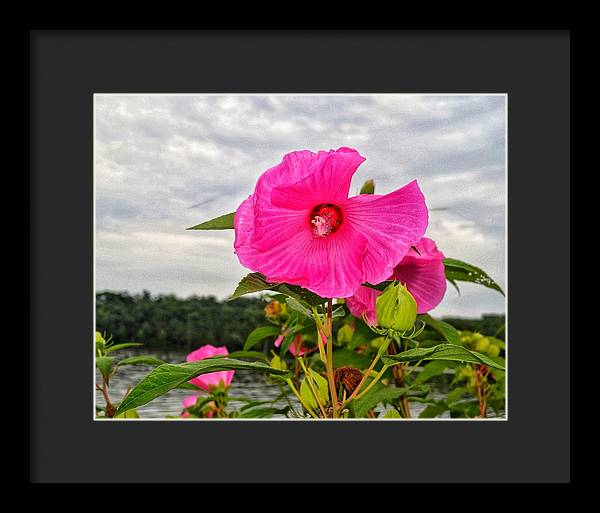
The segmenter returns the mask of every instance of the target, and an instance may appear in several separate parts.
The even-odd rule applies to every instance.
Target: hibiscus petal
[[[417,303],[419,314],[426,313],[439,305],[443,298],[446,291],[446,285],[445,271],[443,262],[432,260],[428,262],[419,264],[413,263],[400,266],[394,271],[394,278],[405,284]]]
[[[320,204],[329,204],[339,205],[347,199],[353,174],[365,159],[357,151],[346,148],[341,148],[337,151],[319,152],[311,165],[310,173],[304,178],[296,182],[277,186],[272,189],[270,200],[273,206],[296,210],[310,210]]]
[[[359,318],[364,314],[368,324],[373,325],[377,325],[376,310],[376,298],[381,292],[375,289],[369,287],[361,286],[353,296],[346,299],[346,304],[351,314]]]
[[[260,267],[259,271],[266,275],[269,282],[284,282],[298,285],[308,289],[323,297],[347,297],[353,295],[362,282],[362,259],[367,242],[365,237],[349,226],[345,226],[329,237],[323,238],[314,237],[311,233],[300,232],[288,237],[284,235],[273,248],[255,252],[255,265]]]
[[[385,280],[391,275],[394,267],[405,255],[411,247],[421,239],[426,230],[428,222],[428,213],[424,198],[415,180],[398,190],[384,196],[376,195],[361,195],[350,198],[343,205],[345,220],[367,237],[368,242],[365,254],[363,258],[363,281],[375,284]]]
[[[328,271],[323,281],[315,292],[323,297],[337,297],[342,298],[352,296],[360,286],[362,282],[362,263],[367,246],[367,238],[347,224],[342,229],[326,239],[327,245],[327,250]]]
[[[423,238],[416,246],[418,253],[412,249],[395,268],[392,278],[396,279],[405,284],[417,302],[418,308],[418,313],[425,313],[438,306],[445,294],[447,285],[445,273],[445,267],[443,263],[444,254],[438,250],[434,241],[428,238]]]
[[[237,250],[246,246],[251,241],[254,229],[254,196],[250,196],[240,204],[234,216],[234,228],[235,232],[234,249]]]

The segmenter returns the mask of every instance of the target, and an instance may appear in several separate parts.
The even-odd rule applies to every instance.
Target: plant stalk
[[[328,298],[327,305],[327,334],[326,332],[327,340],[327,371],[328,379],[332,401],[333,418],[338,418],[338,414],[339,408],[337,392],[335,384],[333,365],[333,327],[332,304],[332,298]]]

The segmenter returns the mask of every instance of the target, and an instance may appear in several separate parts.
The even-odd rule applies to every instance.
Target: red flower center
[[[342,225],[343,217],[341,209],[335,205],[331,204],[320,204],[312,209],[309,219],[311,224],[311,228],[314,235],[320,237],[327,237],[336,231]]]

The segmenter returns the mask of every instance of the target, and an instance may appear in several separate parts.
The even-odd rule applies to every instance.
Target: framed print
[[[99,94],[94,96],[96,222],[95,419],[245,420],[341,420],[506,419],[507,358],[505,277],[506,225],[506,94],[443,95],[372,94],[352,95],[247,94],[191,95]],[[300,147],[342,146],[330,151],[293,150]],[[210,373],[215,356],[222,369]],[[361,171],[369,176],[357,184]]]
[[[352,31],[35,31],[31,32],[32,308],[30,427],[31,482],[382,482],[569,482],[570,420],[568,413],[548,425],[545,411],[569,411],[570,354],[564,337],[548,337],[548,332],[569,333],[569,274],[555,272],[555,261],[569,265],[570,32]],[[555,369],[565,386],[549,394],[547,369]],[[381,461],[368,476],[350,462]],[[482,469],[471,464],[493,456],[493,464]],[[439,461],[451,461],[456,470],[450,476]],[[282,453],[276,467],[263,455]],[[114,464],[127,452],[127,465]],[[335,453],[335,471],[326,464]],[[211,462],[199,470],[192,462]]]

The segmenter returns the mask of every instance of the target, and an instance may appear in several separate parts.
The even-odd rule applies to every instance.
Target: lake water
[[[275,400],[282,394],[279,386],[269,382],[265,375],[250,371],[236,371],[231,385],[230,396],[243,396],[258,401],[273,400],[273,403],[263,405],[283,408],[288,404],[285,399]],[[141,418],[156,419],[163,419],[168,416],[178,416],[182,410],[181,402],[185,397],[194,394],[189,390],[175,389],[137,409]],[[113,402],[118,403],[130,387],[132,388],[151,371],[153,367],[145,365],[131,365],[120,368],[115,375],[111,377],[109,392]],[[174,351],[158,351],[146,350],[142,352],[124,351],[118,351],[118,359],[141,354],[150,355],[170,363],[180,363],[185,361],[185,353]],[[431,395],[436,399],[442,399],[450,389],[450,383],[453,377],[450,373],[432,379],[427,382],[431,387]],[[416,418],[426,405],[415,402],[410,403],[412,417]],[[288,398],[297,412],[302,411],[298,401],[291,393]],[[99,407],[104,405],[103,393],[96,391],[96,403]],[[246,403],[231,401],[229,409],[237,409]],[[96,369],[96,377],[97,383],[101,384],[101,375]],[[375,412],[382,412],[387,409],[380,404]],[[487,412],[489,417],[494,417],[494,413],[491,409]],[[449,418],[449,413],[445,412],[440,418]],[[286,418],[282,415],[277,415],[272,418]]]

